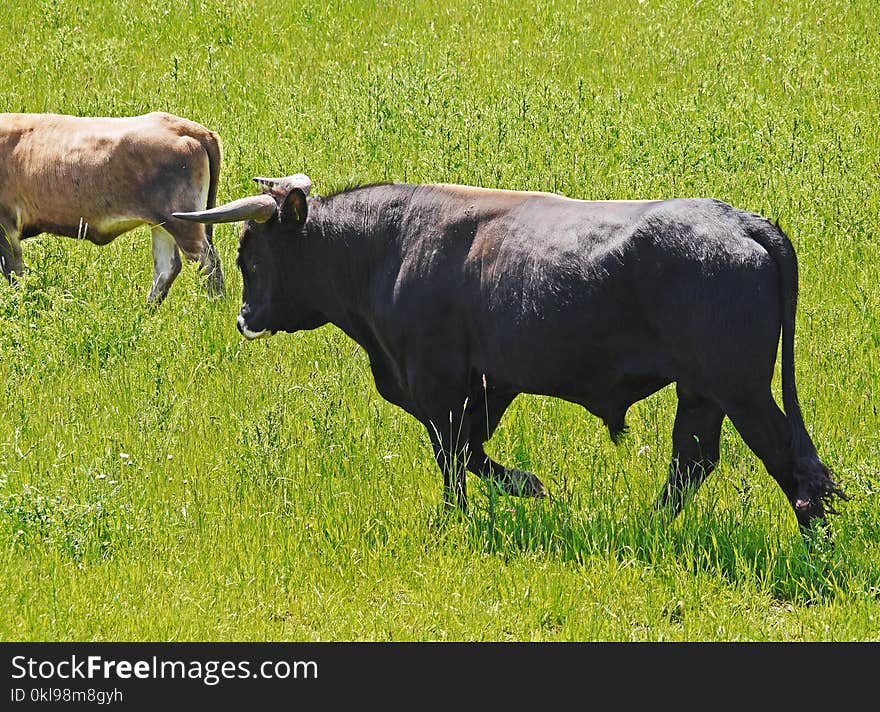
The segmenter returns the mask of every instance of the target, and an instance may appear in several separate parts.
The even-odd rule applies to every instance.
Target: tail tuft
[[[837,500],[847,501],[851,498],[843,491],[833,478],[832,472],[820,461],[816,455],[808,455],[796,459],[794,467],[794,476],[797,483],[797,499],[795,505],[796,510],[812,516],[823,516],[827,514],[839,514],[834,507]]]

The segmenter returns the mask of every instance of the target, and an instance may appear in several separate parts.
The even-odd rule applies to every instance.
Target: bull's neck
[[[400,222],[396,217],[408,204],[411,191],[399,190],[407,186],[371,186],[324,198],[315,197],[310,201],[307,228],[309,259],[304,261],[310,273],[308,281],[317,308],[328,320],[357,340],[362,321],[369,315],[376,278],[400,266],[393,264],[399,254]]]

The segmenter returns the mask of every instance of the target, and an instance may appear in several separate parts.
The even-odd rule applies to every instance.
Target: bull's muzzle
[[[237,319],[237,326],[240,333],[249,340],[260,338],[265,338],[270,336],[274,333],[268,330],[254,331],[249,329],[245,320],[244,316],[240,314]]]

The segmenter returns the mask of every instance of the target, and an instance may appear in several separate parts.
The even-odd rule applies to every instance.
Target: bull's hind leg
[[[469,401],[468,412],[471,422],[469,445],[471,454],[467,464],[468,470],[483,479],[491,479],[507,494],[517,496],[542,497],[548,494],[542,482],[533,473],[506,467],[493,460],[485,453],[484,443],[491,438],[505,411],[517,394],[490,392],[482,389]]]
[[[181,261],[174,238],[162,226],[154,226],[151,231],[152,235],[153,278],[152,286],[147,299],[149,303],[160,304],[167,295],[171,285],[181,270]]]
[[[804,495],[798,491],[798,486],[794,474],[794,460],[791,449],[792,437],[791,427],[788,420],[773,399],[768,388],[767,394],[747,401],[741,397],[729,405],[725,404],[725,410],[748,447],[760,458],[767,470],[779,485],[794,510],[800,525],[804,528],[808,526],[812,517],[810,512],[798,506]]]
[[[668,480],[656,501],[657,508],[670,508],[674,517],[678,514],[688,498],[717,466],[720,448],[720,431],[725,412],[713,401],[677,383],[678,406],[673,431],[673,447]]]

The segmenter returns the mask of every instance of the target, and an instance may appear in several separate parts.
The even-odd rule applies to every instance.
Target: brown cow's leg
[[[13,259],[13,269],[16,274],[23,275],[26,270],[26,266],[24,262],[21,242],[18,234],[17,233],[10,235],[10,240],[12,245]]]
[[[469,402],[468,413],[472,422],[469,441],[470,455],[467,464],[468,470],[484,479],[490,479],[497,483],[506,494],[517,496],[540,497],[547,496],[547,491],[540,479],[532,473],[521,470],[506,467],[493,460],[485,453],[484,443],[490,439],[505,411],[512,401],[516,394],[481,391]]]
[[[161,226],[153,226],[152,231],[152,251],[154,271],[152,286],[147,299],[149,303],[160,304],[167,295],[171,285],[181,270],[181,261],[174,238]]]
[[[202,253],[198,260],[199,264],[200,270],[205,279],[205,285],[208,292],[211,296],[216,297],[222,296],[224,292],[224,278],[220,260],[213,244],[212,233],[213,226],[206,225],[205,245]]]
[[[163,228],[173,237],[183,255],[189,260],[198,262],[202,274],[205,278],[207,291],[213,296],[221,296],[224,288],[224,279],[220,261],[213,244],[212,239],[205,226],[199,223],[170,218],[163,224]]]
[[[720,432],[724,414],[716,403],[682,386],[677,384],[678,405],[673,432],[673,447],[668,480],[656,501],[656,508],[671,508],[673,516],[678,515],[689,495],[694,492],[717,465],[720,452]]]
[[[0,223],[0,269],[5,277],[12,283],[14,268],[14,259],[12,247],[12,243],[9,237],[9,230]]]
[[[15,275],[23,275],[25,269],[19,232],[12,226],[4,222],[0,222],[0,269],[5,277],[13,284],[15,283]]]

